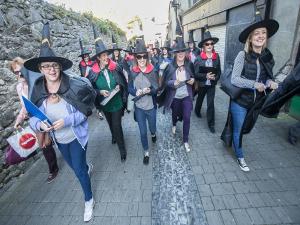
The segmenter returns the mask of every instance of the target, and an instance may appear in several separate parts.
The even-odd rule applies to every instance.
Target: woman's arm
[[[73,106],[69,105],[71,113],[63,119],[64,121],[64,127],[73,126],[77,126],[83,122],[87,120],[87,117],[82,113],[75,108]]]
[[[243,78],[242,72],[243,70],[245,58],[245,52],[241,50],[235,59],[233,68],[232,72],[231,83],[235,86],[242,88],[250,88],[250,89],[254,88],[255,81],[249,79]]]

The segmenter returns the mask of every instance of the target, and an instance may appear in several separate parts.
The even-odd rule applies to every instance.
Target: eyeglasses
[[[13,71],[14,74],[20,76],[21,75],[21,71]]]
[[[212,42],[209,42],[205,43],[205,46],[211,46],[209,45],[213,46],[215,44]]]
[[[148,55],[136,55],[136,59],[139,60],[144,59],[148,59]]]
[[[60,65],[58,63],[54,63],[51,65],[52,64],[41,65],[41,69],[42,68],[46,70],[51,70],[51,68],[56,69],[60,69]]]

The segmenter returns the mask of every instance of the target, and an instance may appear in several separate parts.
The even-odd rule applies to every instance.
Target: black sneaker
[[[147,152],[149,151],[145,152],[143,160],[143,164],[148,165],[149,163],[149,152]]]
[[[152,142],[155,143],[156,143],[157,139],[156,134],[152,135],[151,134]]]
[[[112,144],[116,144],[116,141],[113,137],[112,140]]]
[[[47,180],[46,180],[48,184],[49,184],[54,181],[58,174],[58,169],[56,172],[50,173],[49,174]]]
[[[209,129],[211,133],[215,133],[215,129],[214,126],[209,126]]]
[[[198,118],[202,118],[202,116],[200,112],[198,114],[195,110],[195,113]]]
[[[121,155],[121,162],[125,162],[126,160],[126,153],[125,155]]]

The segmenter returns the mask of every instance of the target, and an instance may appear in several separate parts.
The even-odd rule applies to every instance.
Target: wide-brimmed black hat
[[[196,42],[193,37],[193,30],[192,30],[190,31],[189,32],[189,41],[188,39],[187,43],[195,43]]]
[[[120,51],[124,49],[120,48],[119,48],[116,40],[113,34],[112,35],[112,50],[117,50]]]
[[[275,34],[278,31],[279,27],[279,23],[275,20],[271,19],[267,19],[263,20],[259,12],[257,10],[254,21],[240,33],[239,37],[239,41],[243,43],[245,43],[248,37],[252,31],[258,28],[263,28],[263,27],[267,29],[267,33],[268,37],[269,38]]]
[[[129,43],[126,48],[127,49],[121,49],[124,51],[129,53],[133,53],[134,49],[134,47]]]
[[[178,18],[176,18],[176,40],[175,38],[176,44],[174,48],[173,46],[172,52],[174,53],[178,52],[187,51],[189,48],[186,47],[183,37],[183,33],[181,28],[180,25]]]
[[[82,40],[80,37],[79,41],[81,50],[81,54],[77,57],[82,57],[87,54],[88,54],[88,55],[92,53],[92,50],[90,48],[86,47],[83,46]]]
[[[41,45],[39,57],[33,58],[29,60],[28,60],[24,63],[24,67],[29,70],[32,71],[36,72],[40,72],[39,68],[39,64],[43,62],[56,62],[60,64],[62,68],[63,71],[71,68],[73,64],[72,61],[69,60],[65,58],[56,56],[56,55],[50,46],[50,35],[49,22],[46,22],[43,27],[42,34],[42,43]]]
[[[93,23],[93,31],[94,35],[95,43],[96,54],[90,59],[95,60],[96,60],[97,56],[98,56],[103,53],[106,52],[109,54],[112,52],[112,49],[108,49],[103,42],[97,29],[95,25]]]
[[[135,48],[132,53],[135,54],[144,54],[148,53],[145,43],[144,39],[142,38],[136,38],[136,41]]]
[[[168,50],[169,51],[173,50],[171,49],[171,45],[170,40],[166,39],[168,40],[165,40],[164,44],[161,48],[161,49],[165,49],[164,48]]]
[[[216,37],[212,37],[210,31],[208,30],[208,26],[206,26],[205,29],[206,29],[203,35],[203,39],[202,39],[200,43],[199,41],[198,47],[201,48],[202,48],[204,43],[210,40],[212,40],[214,43],[215,45],[219,40],[220,39]]]

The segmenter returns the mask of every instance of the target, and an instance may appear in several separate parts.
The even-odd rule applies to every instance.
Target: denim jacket
[[[84,146],[85,147],[88,141],[88,124],[87,117],[70,104],[66,103],[67,110],[69,114],[68,116],[64,118],[64,126],[66,127],[71,126],[72,129],[76,138],[81,145],[84,150]],[[34,117],[30,117],[30,125],[32,129],[40,131],[40,126],[41,122],[38,118]],[[45,113],[46,102],[45,101],[47,100],[44,100],[42,105],[38,108],[44,113]]]

